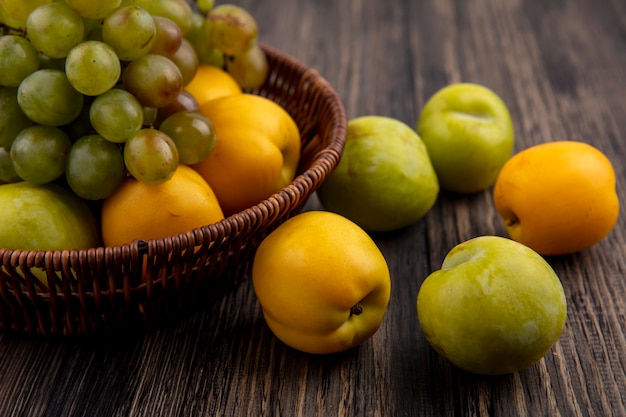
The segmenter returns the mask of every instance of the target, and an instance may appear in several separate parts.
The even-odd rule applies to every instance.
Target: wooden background
[[[106,339],[79,340],[49,339],[0,334],[0,416],[288,416],[626,416],[626,241],[624,209],[615,230],[597,246],[578,254],[548,259],[562,279],[568,302],[568,319],[564,334],[544,360],[521,372],[503,377],[480,377],[456,370],[430,349],[420,331],[414,303],[420,284],[429,273],[438,268],[447,251],[461,241],[483,234],[505,235],[494,208],[490,191],[463,197],[442,194],[431,212],[416,224],[399,232],[374,236],[392,269],[393,289],[388,312],[378,334],[358,348],[342,354],[318,357],[285,348],[266,328],[250,285],[245,284],[203,312],[162,328]],[[615,165],[622,208],[626,189],[626,3],[622,0],[301,0],[237,0],[258,19],[261,41],[292,55],[320,72],[341,95],[349,118],[369,114],[388,115],[414,126],[423,103],[438,89],[453,82],[470,81],[491,87],[510,106],[516,130],[516,151],[538,143],[560,139],[585,141],[601,149]],[[306,208],[320,208],[314,197]]]

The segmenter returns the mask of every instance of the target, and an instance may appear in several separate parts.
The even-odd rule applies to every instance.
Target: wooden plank
[[[489,191],[470,196],[442,194],[430,214],[405,230],[373,236],[388,260],[393,279],[391,302],[381,329],[372,339],[352,351],[330,356],[307,355],[285,347],[265,326],[251,286],[246,283],[203,312],[159,328],[86,340],[47,339],[0,334],[0,416],[384,416],[593,416],[626,415],[626,230],[623,209],[616,229],[595,247],[578,254],[548,259],[563,281],[568,303],[568,320],[564,334],[544,359],[525,371],[502,377],[479,377],[455,369],[429,347],[418,325],[415,301],[420,284],[429,273],[438,268],[447,251],[461,241],[483,234],[506,235]],[[514,118],[517,151],[548,140],[567,139],[589,142],[606,153],[616,167],[621,206],[626,194],[626,94],[626,3],[619,0],[474,0],[308,1],[238,0],[259,22],[260,40],[299,59],[322,74],[342,97],[349,118],[369,114],[387,115],[414,126],[422,106],[435,91],[451,82],[468,81],[485,84],[503,96]],[[306,209],[323,208],[314,197]]]

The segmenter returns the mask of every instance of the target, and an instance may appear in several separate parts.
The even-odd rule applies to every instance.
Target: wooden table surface
[[[104,339],[52,339],[0,333],[0,416],[185,416],[626,416],[626,218],[623,208],[617,226],[605,240],[581,253],[548,259],[562,280],[568,303],[568,319],[563,335],[544,359],[522,372],[500,377],[480,377],[455,369],[429,347],[418,325],[414,299],[425,276],[439,267],[446,252],[459,242],[483,234],[506,235],[488,190],[465,198],[442,194],[428,216],[402,231],[373,236],[390,264],[393,286],[390,304],[382,326],[372,339],[347,353],[315,357],[286,348],[266,327],[249,282],[199,313],[168,326]],[[516,151],[538,143],[560,139],[585,141],[601,149],[615,165],[622,208],[626,203],[626,3],[622,0],[385,0],[264,0],[237,0],[258,20],[261,41],[292,55],[323,75],[342,97],[348,117],[375,114],[393,117],[414,126],[421,107],[436,90],[452,82],[469,81],[486,85],[498,93],[510,107],[516,131]],[[320,208],[314,196],[306,209]]]

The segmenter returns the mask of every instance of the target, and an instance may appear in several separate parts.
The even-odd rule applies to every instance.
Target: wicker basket
[[[55,251],[28,251],[0,249],[0,330],[29,334],[58,335],[81,335],[156,325],[208,305],[218,297],[247,279],[255,251],[262,239],[284,221],[301,211],[308,198],[337,164],[344,147],[347,123],[344,108],[337,94],[315,71],[267,46],[263,46],[270,63],[270,74],[264,86],[251,92],[269,98],[284,107],[297,123],[302,137],[302,156],[297,178],[289,186],[256,205],[214,224],[160,240],[138,241],[119,247],[104,247],[81,250]],[[40,279],[46,275],[49,285]]]

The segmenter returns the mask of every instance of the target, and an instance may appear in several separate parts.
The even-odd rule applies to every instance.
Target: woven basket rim
[[[267,55],[270,66],[269,78],[263,86],[246,92],[261,95],[279,104],[293,116],[301,135],[301,156],[296,177],[289,185],[254,205],[217,222],[161,239],[138,240],[123,245],[61,250],[29,250],[0,248],[0,329],[27,334],[60,335],[93,334],[116,329],[159,323],[206,306],[210,301],[247,280],[250,276],[255,251],[266,236],[288,219],[301,211],[309,198],[338,164],[344,149],[347,133],[347,121],[342,102],[332,87],[313,69],[271,47],[261,44]]]
[[[248,224],[248,219],[256,217],[255,213],[269,209],[280,210],[277,200],[283,197],[289,197],[290,193],[300,194],[302,189],[307,190],[311,187],[307,180],[315,170],[320,170],[327,174],[337,165],[343,151],[347,129],[347,121],[344,106],[339,96],[323,77],[316,70],[305,65],[296,59],[268,45],[260,43],[261,47],[267,55],[285,61],[290,66],[302,73],[303,80],[310,83],[321,90],[332,107],[333,119],[334,124],[331,128],[330,141],[326,147],[316,155],[312,162],[304,171],[299,173],[290,184],[254,205],[236,213],[232,214],[217,222],[199,227],[160,239],[138,240],[121,245],[111,246],[100,245],[95,247],[78,249],[38,250],[4,248],[0,247],[0,260],[8,256],[14,259],[51,257],[62,256],[77,252],[79,254],[88,252],[119,248],[124,252],[136,250],[138,245],[155,245],[166,244],[166,241],[184,237],[194,239],[197,233],[206,234],[202,231],[207,228],[210,233],[219,235],[221,230],[241,230],[242,225]]]

